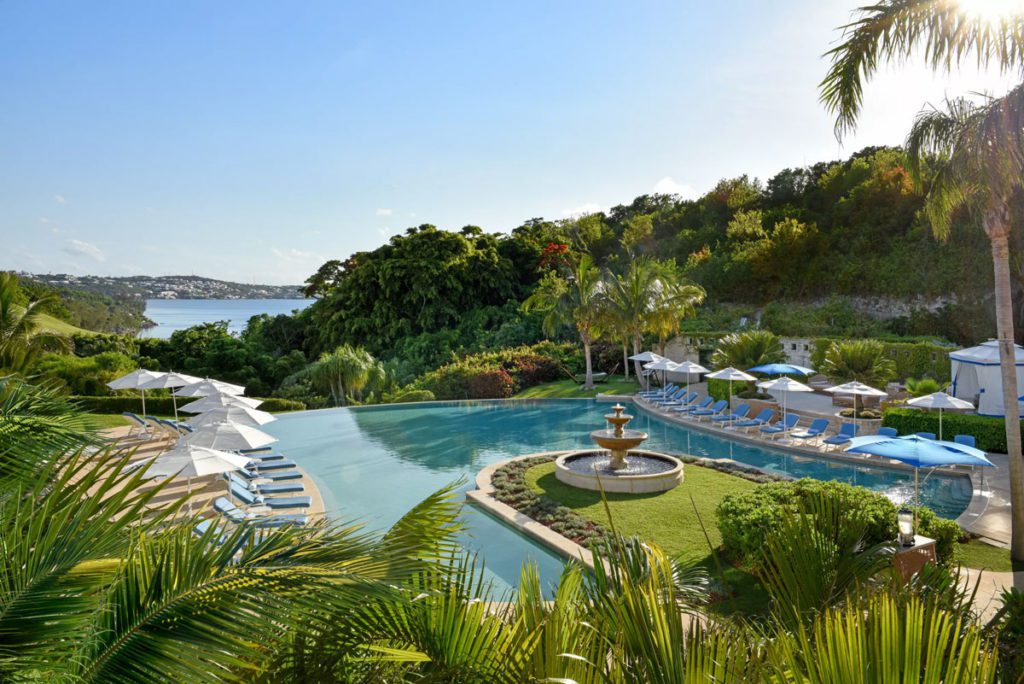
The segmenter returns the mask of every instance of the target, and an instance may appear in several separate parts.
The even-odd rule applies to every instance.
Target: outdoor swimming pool
[[[262,428],[280,439],[280,451],[292,457],[316,479],[329,516],[364,519],[371,528],[384,529],[429,494],[463,477],[467,479],[464,489],[472,489],[476,472],[493,462],[533,452],[591,447],[588,432],[604,424],[603,416],[610,406],[590,400],[525,400],[392,405],[350,409],[336,409],[286,414]],[[778,474],[848,482],[882,492],[899,502],[912,496],[912,476],[907,472],[818,459],[748,445],[680,426],[632,410],[637,416],[629,426],[651,434],[644,448],[699,456],[728,457]],[[516,585],[521,564],[529,558],[538,564],[544,582],[555,582],[563,564],[557,556],[488,516],[467,506],[468,547],[479,551],[499,590]],[[932,475],[922,479],[921,501],[945,517],[955,518],[967,507],[973,493],[967,476]]]

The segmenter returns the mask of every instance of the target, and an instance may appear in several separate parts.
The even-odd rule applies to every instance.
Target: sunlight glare
[[[958,4],[965,15],[991,23],[996,23],[1016,17],[1024,17],[1024,0],[959,0]]]

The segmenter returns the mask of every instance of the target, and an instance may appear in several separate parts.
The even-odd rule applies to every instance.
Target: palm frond
[[[956,0],[885,0],[856,10],[858,16],[842,28],[842,43],[826,53],[832,63],[820,86],[820,100],[836,118],[835,131],[840,139],[855,127],[863,101],[863,85],[875,75],[881,63],[888,61],[904,62],[922,48],[927,64],[934,70],[949,71],[972,56],[979,67],[994,65],[1004,72],[1018,70],[1024,65],[1024,21],[1018,16],[1009,16],[1001,21],[993,22],[968,14]]]

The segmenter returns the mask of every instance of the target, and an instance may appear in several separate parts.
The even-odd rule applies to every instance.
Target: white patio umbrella
[[[689,392],[690,381],[689,379],[691,374],[700,374],[709,373],[710,371],[699,364],[689,361],[684,361],[676,366],[673,370],[674,372],[686,374],[686,393],[688,396]]]
[[[944,409],[961,410],[975,408],[973,403],[949,395],[944,392],[939,391],[925,396],[915,398],[907,401],[907,405],[923,408],[939,409],[939,425],[938,438],[940,442],[943,438],[942,419]]]
[[[174,394],[179,397],[202,397],[217,394],[221,394],[240,395],[244,394],[245,387],[207,378],[183,387]]]
[[[181,411],[194,414],[198,414],[212,409],[233,406],[242,406],[250,408],[256,408],[263,403],[261,400],[232,395],[222,394],[204,397],[179,408]]]
[[[187,477],[188,494],[191,494],[191,478],[237,470],[246,465],[250,461],[247,457],[236,454],[188,444],[180,444],[173,449],[162,454],[151,463],[146,472],[147,476],[156,477]],[[191,514],[191,499],[188,507]]]
[[[668,371],[675,370],[678,364],[667,358],[661,358],[652,362],[644,364],[645,369],[653,371],[663,371],[666,375],[663,376],[662,385],[666,384]]]
[[[168,372],[140,386],[141,390],[150,389],[171,389],[178,388],[193,384],[202,380],[193,376],[172,372]],[[175,394],[172,393],[172,402],[174,409],[174,414],[175,422],[179,421]]]
[[[160,378],[165,373],[143,369],[139,369],[107,383],[108,387],[115,390],[132,389],[136,389],[141,392],[142,408],[143,417],[146,413],[145,402],[145,392],[144,385]]]
[[[761,382],[757,384],[759,388],[771,391],[783,393],[783,409],[782,420],[784,426],[786,420],[788,400],[788,392],[814,392],[813,388],[785,376],[777,378]]]
[[[729,381],[729,403],[728,405],[731,411],[732,405],[732,382],[736,381],[751,382],[756,380],[755,377],[733,367],[729,367],[707,374],[707,378],[714,379],[723,379]]]
[[[888,397],[887,393],[857,381],[852,381],[843,384],[827,388],[824,391],[835,394],[849,394],[854,396],[853,418],[855,427],[857,424],[857,397],[862,396]]]
[[[228,451],[237,451],[260,448],[279,441],[274,437],[255,428],[228,422],[211,423],[182,438],[182,442],[186,444]]]
[[[276,420],[275,416],[267,412],[245,406],[228,406],[215,408],[204,412],[188,421],[190,426],[197,428],[213,423],[228,422],[249,427],[257,427]]]
[[[626,358],[629,360],[644,363],[650,363],[658,360],[664,357],[650,351],[645,351]],[[649,389],[649,384],[647,380],[649,376],[645,376],[645,387]]]

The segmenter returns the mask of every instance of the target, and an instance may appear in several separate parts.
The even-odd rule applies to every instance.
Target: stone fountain
[[[624,413],[625,406],[617,404],[604,417],[608,424],[607,428],[591,431],[590,436],[602,451],[587,450],[568,453],[556,458],[556,478],[569,485],[585,489],[624,493],[648,493],[665,491],[681,484],[683,480],[683,463],[674,457],[636,448],[648,438],[648,433],[625,428],[634,417]]]
[[[624,414],[625,407],[617,403],[612,409],[613,413],[604,416],[609,425],[606,429],[595,430],[589,434],[592,440],[599,446],[610,451],[611,457],[608,467],[613,470],[622,470],[627,468],[626,457],[629,450],[638,446],[649,437],[647,433],[635,430],[625,430],[624,427],[633,419],[632,415]]]

